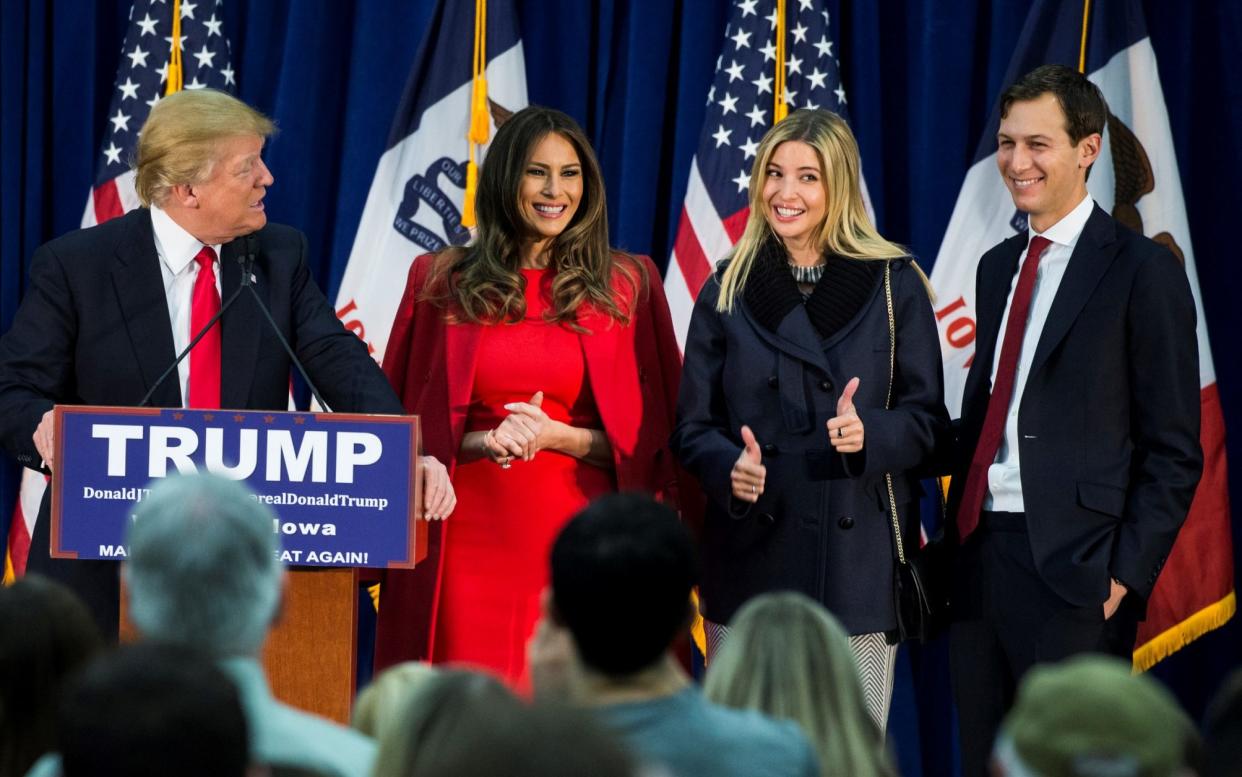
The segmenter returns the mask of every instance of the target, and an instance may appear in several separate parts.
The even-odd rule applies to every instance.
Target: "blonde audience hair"
[[[775,718],[792,720],[801,726],[816,749],[823,775],[887,776],[896,774],[879,731],[866,709],[856,664],[843,628],[822,606],[800,593],[786,592],[757,596],[742,607],[730,623],[728,635],[719,653],[710,662],[703,690],[708,700],[735,708],[757,710]]]
[[[864,260],[887,260],[909,255],[905,248],[882,237],[871,222],[865,208],[860,181],[860,157],[857,143],[849,127],[841,117],[829,111],[802,109],[793,112],[767,132],[759,144],[749,183],[749,215],[743,234],[731,254],[731,260],[723,275],[716,308],[718,312],[732,313],[737,298],[742,292],[763,244],[775,235],[767,218],[767,207],[763,195],[768,166],[777,147],[787,141],[801,141],[814,150],[819,160],[826,197],[825,218],[818,228],[814,241],[821,251],[827,251],[842,257]],[[914,265],[930,294],[931,287],[921,269]]]
[[[134,155],[135,187],[143,206],[163,205],[173,186],[180,184],[199,184],[209,179],[216,161],[218,142],[226,138],[249,135],[267,138],[275,133],[276,127],[269,118],[227,93],[211,89],[182,90],[161,99],[152,109],[141,131]]]
[[[357,697],[350,725],[356,730],[377,740],[385,737],[399,719],[404,704],[417,692],[419,688],[437,675],[437,669],[423,662],[410,661],[393,666],[379,674]]]

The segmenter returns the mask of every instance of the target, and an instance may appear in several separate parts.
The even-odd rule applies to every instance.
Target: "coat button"
[[[770,513],[761,513],[756,517],[759,523],[766,526],[773,526],[776,522],[775,517]]]
[[[827,392],[833,390],[833,384],[828,380],[824,380],[819,383],[820,390]]]
[[[767,385],[772,388],[777,388],[779,382],[777,377],[774,375],[768,377],[767,381]]]
[[[761,445],[761,451],[764,456],[773,456],[777,454],[778,450],[777,446],[774,444],[769,443]]]
[[[841,529],[846,530],[852,529],[855,524],[855,519],[850,516],[844,516],[839,519],[838,524]]]

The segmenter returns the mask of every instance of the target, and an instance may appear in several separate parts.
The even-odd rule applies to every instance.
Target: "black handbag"
[[[895,549],[893,592],[897,627],[889,636],[890,643],[912,640],[925,642],[935,637],[947,625],[948,617],[952,549],[941,539],[931,540],[923,547],[907,553],[904,546],[891,473],[886,473],[885,478]],[[890,407],[895,366],[896,335],[891,286],[891,267],[886,263],[884,279],[890,346],[890,367],[885,409]],[[945,509],[943,489],[938,479],[937,486],[942,516]]]

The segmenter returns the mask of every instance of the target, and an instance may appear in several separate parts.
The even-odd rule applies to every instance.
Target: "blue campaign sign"
[[[55,408],[56,468],[52,476],[51,555],[58,558],[124,559],[124,536],[135,506],[147,493],[153,480],[182,472],[209,471],[244,483],[277,514],[273,528],[280,538],[282,560],[289,565],[410,568],[425,555],[426,523],[420,519],[421,485],[418,476],[418,424],[417,417],[288,412],[61,406]]]

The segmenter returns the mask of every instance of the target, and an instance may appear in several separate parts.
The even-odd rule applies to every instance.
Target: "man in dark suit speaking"
[[[265,141],[276,129],[269,119],[231,96],[214,90],[185,90],[162,99],[152,110],[137,143],[134,166],[136,188],[143,207],[101,225],[65,235],[37,249],[32,261],[29,286],[10,330],[0,340],[0,443],[22,466],[53,469],[53,404],[136,405],[150,390],[152,407],[287,409],[291,362],[252,296],[243,294],[162,384],[159,377],[247,276],[329,406],[335,410],[400,414],[403,407],[361,342],[343,327],[308,273],[306,237],[290,227],[267,223],[263,199],[274,178],[260,157]],[[116,565],[110,562],[64,561],[49,559],[48,496],[44,497],[32,540],[28,569],[63,580],[84,597],[105,628],[115,632],[118,600]],[[427,456],[422,461],[426,516],[445,517],[456,503],[444,466]]]
[[[1028,229],[987,251],[977,269],[978,348],[965,385],[950,508],[961,544],[955,577],[951,656],[961,733],[964,775],[983,775],[1000,720],[1012,703],[1015,686],[1030,666],[1083,652],[1108,652],[1129,658],[1146,600],[1187,514],[1203,466],[1199,438],[1200,402],[1195,305],[1183,267],[1170,252],[1114,221],[1087,193],[1086,178],[1099,153],[1108,109],[1100,92],[1086,77],[1064,66],[1043,66],[1024,76],[1002,95],[997,157],[1000,172],[1017,208],[1028,215]]]

